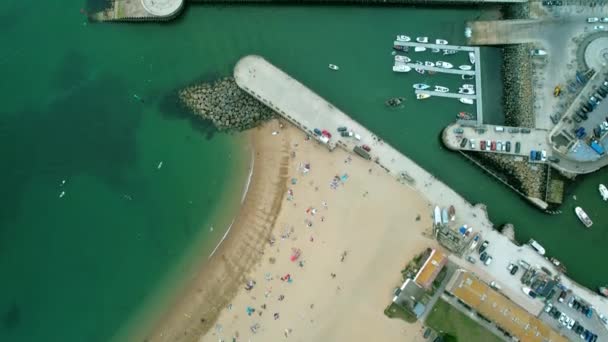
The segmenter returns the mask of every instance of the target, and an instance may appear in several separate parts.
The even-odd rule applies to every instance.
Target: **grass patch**
[[[440,332],[454,336],[456,341],[467,342],[500,342],[502,340],[470,318],[453,307],[445,301],[440,299],[435,305],[426,320],[425,324],[437,332]]]
[[[415,315],[411,312],[398,305],[394,303],[393,303],[387,307],[384,312],[385,315],[390,318],[398,318],[403,320],[409,323],[413,323],[417,320]]]

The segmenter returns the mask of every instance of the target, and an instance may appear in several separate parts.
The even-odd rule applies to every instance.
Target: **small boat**
[[[429,61],[425,61],[424,64],[425,66],[434,67],[435,65],[434,63]]]
[[[532,50],[531,51],[531,55],[534,56],[543,56],[547,55],[547,52],[545,50],[539,49],[534,49]]]
[[[476,56],[474,52],[469,52],[468,54],[470,63],[474,65],[476,61]]]
[[[430,88],[430,86],[426,84],[417,83],[419,84],[414,84],[413,87],[415,89],[422,90]]]
[[[416,40],[417,42],[422,43],[428,43],[428,37],[417,37]]]
[[[397,35],[396,40],[399,41],[407,42],[411,41],[411,38],[409,36],[403,35]]]
[[[461,75],[462,80],[470,80],[474,79],[475,76],[473,75]]]
[[[395,44],[393,45],[393,49],[400,51],[402,51],[406,52],[410,49],[407,46]]]
[[[441,86],[437,86],[436,84],[435,89],[435,91],[438,92],[446,93],[449,92],[449,88]]]
[[[603,184],[599,184],[599,191],[604,201],[608,201],[608,188]]]
[[[474,95],[475,93],[476,92],[472,89],[466,88],[459,88],[459,89],[458,93],[461,94],[470,95]]]
[[[535,251],[541,255],[545,255],[546,251],[543,246],[533,239],[530,239],[528,243]]]
[[[393,71],[396,72],[407,72],[411,71],[411,67],[408,66],[403,64],[397,64],[393,66]]]
[[[157,169],[158,169],[162,168],[163,164],[163,161],[162,161],[157,165]]]
[[[424,94],[420,93],[421,94],[416,94],[416,99],[420,100],[427,99],[431,97],[432,96],[428,94]]]
[[[420,74],[424,74],[425,72],[425,70],[420,68],[415,68],[415,71],[419,73]]]
[[[441,212],[439,207],[437,205],[434,210],[434,223],[437,225],[441,224]]]
[[[472,239],[472,243],[470,247],[470,250],[474,250],[478,244],[478,243],[480,239],[479,234],[478,234]]]
[[[448,41],[443,39],[436,39],[436,44],[441,45],[447,45],[448,43]]]
[[[339,67],[338,66],[333,64],[329,64],[329,65],[328,67],[332,70],[339,70]]]
[[[449,69],[453,68],[453,65],[451,63],[440,61],[438,61],[435,63],[437,67],[439,67]]]
[[[471,70],[472,68],[472,66],[468,65],[461,65],[460,64],[459,69],[466,71]]]
[[[409,57],[400,55],[395,55],[394,58],[395,61],[398,62],[406,63],[411,61],[411,59]]]
[[[608,297],[608,287],[599,287],[598,289],[599,293],[605,297]]]
[[[474,89],[474,85],[472,84],[464,84],[463,83],[462,88],[467,89]]]
[[[417,52],[421,52],[426,51],[426,48],[424,47],[415,47],[414,51]]]
[[[443,51],[443,55],[451,55],[456,53],[458,51],[454,50],[444,49]]]
[[[66,193],[64,192],[66,191],[61,191],[60,195],[59,193],[59,198],[60,198],[64,197]]]
[[[588,228],[589,228],[592,226],[593,222],[581,207],[576,207],[575,210],[575,212],[580,221]]]
[[[385,104],[390,107],[397,107],[401,105],[405,99],[406,98],[400,97],[395,97],[397,98],[392,98],[385,101]]]
[[[439,53],[441,50],[437,48],[434,48],[430,51],[434,53]]]
[[[527,287],[522,287],[522,291],[526,294],[532,298],[536,298],[536,294],[531,288]]]
[[[467,98],[460,98],[459,101],[464,104],[468,104],[472,105],[474,102],[474,100]]]
[[[466,120],[471,120],[473,116],[469,113],[465,112],[459,112],[459,114],[457,114],[457,118],[459,119]]]
[[[448,211],[445,207],[444,209],[443,207],[441,215],[443,225],[444,224],[448,224]]]
[[[450,220],[453,221],[455,220],[455,216],[456,212],[454,207],[455,206],[451,205],[448,210]]]

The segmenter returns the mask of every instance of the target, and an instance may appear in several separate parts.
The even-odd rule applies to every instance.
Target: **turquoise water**
[[[584,284],[595,285],[608,281],[602,260],[608,215],[596,191],[597,182],[608,176],[604,170],[572,188],[596,223],[592,231],[585,231],[571,213],[572,201],[565,203],[567,213],[553,217],[541,214],[498,183],[486,177],[456,154],[443,150],[439,141],[440,130],[467,106],[446,98],[415,102],[410,84],[425,81],[455,87],[459,80],[448,76],[391,73],[391,45],[394,34],[426,35],[461,42],[465,19],[474,19],[481,13],[475,9],[423,9],[355,7],[241,6],[236,7],[190,5],[180,20],[165,24],[84,24],[80,1],[29,3],[11,0],[0,9],[4,27],[0,65],[3,109],[0,113],[0,151],[3,157],[0,179],[3,196],[0,211],[0,271],[4,274],[0,296],[0,341],[106,341],[150,301],[176,286],[174,280],[187,274],[187,260],[207,252],[224,233],[220,212],[232,210],[221,198],[239,198],[243,167],[235,137],[216,133],[206,125],[186,119],[167,94],[193,80],[228,75],[237,59],[246,54],[261,54],[383,137],[472,201],[487,203],[494,223],[514,222],[519,239],[534,237],[566,263],[571,274]],[[500,121],[499,51],[484,48],[487,118]],[[407,96],[405,109],[395,110],[384,107],[385,99],[396,96]],[[340,72],[329,72],[327,63],[339,64]],[[452,56],[444,59],[456,64],[466,56]],[[235,172],[241,181],[228,181]],[[421,61],[432,56],[421,54]]]

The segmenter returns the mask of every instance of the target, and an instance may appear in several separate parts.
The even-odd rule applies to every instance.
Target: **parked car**
[[[502,151],[502,143],[499,139],[499,141],[497,141],[496,146],[496,150],[498,151]]]
[[[567,295],[567,292],[564,290],[563,289],[558,298],[558,302],[563,303]]]
[[[347,127],[341,126],[342,127],[338,127],[337,130],[338,132],[342,132],[347,131]]]
[[[467,138],[463,138],[460,144],[460,147],[463,148],[467,145],[468,140]]]
[[[548,303],[545,307],[544,311],[548,313],[550,312],[553,307],[552,303]]]
[[[483,262],[485,262],[488,256],[487,251],[486,253],[485,251],[481,253],[480,256],[480,260]]]
[[[318,136],[322,135],[322,133],[320,129],[316,128],[315,127],[313,131],[316,135],[320,135]]]
[[[608,23],[608,17],[602,17],[604,18],[600,18],[600,22],[604,23]]]
[[[477,263],[476,262],[476,259],[474,257],[470,256],[469,256],[465,259],[469,262],[473,264]]]
[[[489,244],[489,241],[487,240],[485,240],[479,248],[479,253],[483,253],[487,248]]]
[[[475,149],[475,139],[470,139],[470,147],[471,149]]]
[[[491,142],[490,140],[486,140],[486,151],[489,151],[491,148]],[[607,119],[608,121],[608,118]]]
[[[326,138],[331,138],[332,136],[330,132],[326,130],[322,130],[322,135],[328,137]]]
[[[370,152],[371,150],[371,148],[367,145],[363,145],[361,146],[365,151]]]
[[[493,257],[488,255],[487,259],[485,260],[484,265],[488,266],[489,265],[490,265],[493,260]]]
[[[511,269],[510,273],[511,275],[515,275],[518,271],[519,267],[516,265],[512,268],[514,269]]]
[[[485,150],[486,146],[486,142],[485,140],[481,140],[480,143],[480,150]]]
[[[590,17],[588,18],[587,19],[587,23],[594,23],[599,22],[600,19],[597,17]]]
[[[511,142],[509,141],[508,140],[505,144],[506,152],[510,152],[511,148]]]
[[[491,143],[491,150],[494,151],[496,150],[496,143],[497,142],[493,141]]]
[[[604,30],[605,27],[602,25],[596,25],[592,28],[594,28],[594,30]]]

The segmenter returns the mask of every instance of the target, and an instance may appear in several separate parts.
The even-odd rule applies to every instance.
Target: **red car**
[[[494,151],[496,150],[496,143],[497,142],[493,141],[491,143],[491,150]]]
[[[480,143],[480,150],[485,150],[486,145],[486,141],[485,140],[481,140]]]
[[[371,148],[367,145],[362,145],[362,147],[365,151],[370,152],[371,150]]]
[[[332,137],[331,134],[332,133],[330,133],[326,130],[322,130],[322,135],[328,137],[326,138],[330,138]]]

